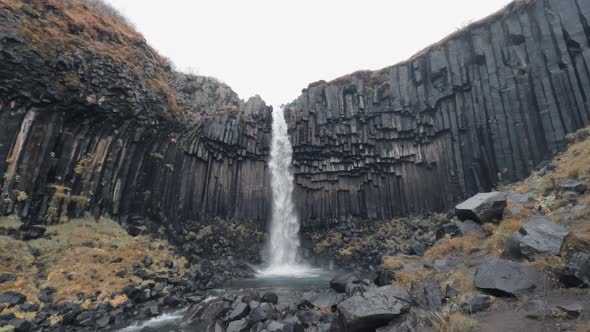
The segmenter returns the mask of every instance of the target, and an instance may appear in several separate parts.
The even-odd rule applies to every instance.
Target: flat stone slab
[[[504,210],[507,204],[505,195],[500,192],[490,192],[486,193],[479,193],[465,201],[455,206],[455,213],[459,219],[463,221],[468,220],[472,220],[481,224],[491,222],[496,222],[502,219]]]
[[[542,216],[534,216],[527,219],[520,230],[520,232],[523,236],[519,243],[519,248],[522,255],[526,258],[531,260],[539,257],[543,257],[553,255],[559,255],[561,247],[568,232],[564,227],[553,222],[547,218]]]
[[[474,284],[476,288],[501,296],[516,296],[519,292],[528,291],[536,292],[544,290],[544,273],[537,269],[529,265],[505,260],[490,256],[484,257],[477,269],[474,278]]]

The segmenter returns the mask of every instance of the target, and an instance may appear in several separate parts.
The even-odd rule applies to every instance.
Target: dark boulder
[[[358,294],[362,294],[371,289],[376,287],[376,285],[368,280],[356,280],[351,282],[346,285],[345,290],[346,295],[351,296]]]
[[[17,280],[17,276],[13,274],[5,273],[4,273],[0,275],[0,284],[4,283],[5,282],[10,282],[15,281]]]
[[[10,292],[5,292],[1,294],[0,295],[0,304],[5,304],[9,306],[7,307],[11,307],[25,303],[26,299],[27,299],[25,295],[15,292],[8,291]]]
[[[480,193],[455,206],[455,213],[460,220],[472,220],[481,224],[491,222],[496,222],[502,219],[504,210],[507,204],[505,195],[500,192],[491,192],[487,193]]]
[[[229,306],[227,302],[222,299],[215,299],[207,302],[203,302],[191,305],[187,310],[184,315],[184,320],[190,321],[191,320],[196,320],[213,321],[221,318],[229,310]]]
[[[249,316],[251,321],[256,322],[266,320],[272,318],[274,314],[274,309],[272,304],[268,303],[261,303],[258,307],[251,310]]]
[[[350,283],[356,281],[360,280],[359,279],[358,275],[355,273],[346,273],[337,276],[331,279],[329,283],[330,287],[336,291],[340,293],[345,293],[346,289],[346,286]]]
[[[491,305],[492,301],[492,297],[488,295],[480,294],[472,294],[464,297],[464,298],[461,304],[461,309],[465,312],[469,313],[473,313],[481,311],[488,309]]]
[[[587,188],[585,184],[577,180],[569,178],[565,179],[563,179],[559,181],[558,185],[561,190],[567,191],[571,191],[579,194],[583,194],[586,190]]]
[[[8,323],[8,325],[10,325],[14,327],[14,332],[28,332],[33,331],[34,327],[32,323],[29,321],[17,318],[12,318]]]
[[[563,226],[551,222],[548,218],[540,216],[535,216],[527,219],[520,230],[520,232],[523,236],[519,243],[520,251],[525,258],[532,260],[536,258],[554,255],[559,255],[561,247],[568,232]]]
[[[261,298],[261,302],[265,302],[273,304],[277,304],[278,302],[278,297],[276,293],[269,292],[264,294],[263,295]]]
[[[246,319],[242,319],[230,322],[227,327],[226,332],[246,332],[250,330],[249,328],[251,323]]]
[[[41,302],[46,303],[52,303],[53,301],[53,296],[56,291],[56,289],[49,287],[45,287],[47,288],[43,288],[38,294],[37,297]]]
[[[507,257],[515,260],[519,260],[524,258],[520,248],[520,243],[524,236],[519,232],[515,232],[506,239],[505,244],[504,252]]]
[[[435,237],[437,241],[438,240],[439,240],[446,237],[447,235],[450,237],[455,237],[459,235],[460,233],[458,225],[454,223],[446,223],[439,227],[436,231]]]
[[[33,225],[25,226],[27,225],[23,225],[19,228],[20,236],[21,240],[27,241],[41,238],[45,233],[46,232],[46,228],[42,226]]]
[[[20,310],[24,312],[34,312],[38,311],[39,307],[39,305],[35,303],[25,303],[20,306]]]
[[[575,252],[570,255],[567,261],[566,267],[561,273],[560,278],[563,283],[569,286],[574,287],[590,287],[590,253],[582,252]]]
[[[396,285],[391,285],[369,290],[362,295],[354,296],[342,302],[338,306],[338,324],[343,331],[354,332],[370,331],[378,327],[386,325],[409,309],[410,305],[410,297],[406,291]]]
[[[240,300],[229,314],[228,313],[227,319],[228,321],[232,321],[240,319],[246,317],[248,314],[250,309],[248,305],[245,303],[241,301]]]
[[[514,296],[523,291],[542,291],[544,288],[544,273],[529,265],[513,262],[489,256],[483,258],[476,271],[474,279],[474,285],[479,289],[501,296]]]

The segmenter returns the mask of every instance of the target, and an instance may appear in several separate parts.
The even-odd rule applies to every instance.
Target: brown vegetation
[[[118,224],[110,220],[102,218],[98,221],[90,219],[75,219],[62,225],[48,226],[47,237],[26,242],[0,235],[0,254],[3,259],[3,272],[17,274],[17,281],[0,284],[0,292],[15,291],[25,294],[28,302],[38,303],[37,295],[42,288],[51,287],[57,290],[54,296],[54,302],[72,301],[78,302],[82,293],[87,299],[96,296],[96,301],[90,301],[84,305],[93,306],[99,302],[109,302],[113,305],[120,305],[125,301],[125,297],[119,293],[122,288],[130,284],[143,284],[154,281],[141,279],[133,274],[131,265],[140,261],[146,256],[152,257],[154,264],[145,270],[159,276],[168,274],[168,270],[161,262],[169,259],[184,273],[185,258],[173,258],[169,251],[174,250],[167,242],[142,236],[132,237]],[[16,226],[15,219],[2,217],[0,221],[0,227]],[[116,273],[127,270],[123,278]]]
[[[148,45],[142,35],[135,31],[124,18],[112,8],[99,0],[5,0],[0,3],[0,10],[7,10],[21,17],[19,24],[19,31],[26,40],[44,56],[53,57],[58,53],[63,56],[72,56],[76,50],[88,50],[101,57],[109,58],[130,68],[139,78],[144,80],[154,93],[160,93],[167,99],[167,109],[171,111],[177,111],[176,98],[161,68],[169,66],[166,60]],[[80,85],[80,77],[69,73],[64,76],[62,80],[65,85]],[[148,74],[143,67],[147,60],[153,62],[158,69]]]
[[[470,253],[480,250],[478,243],[482,241],[476,235],[471,234],[462,237],[448,238],[444,239],[437,244],[428,249],[425,255],[426,258],[431,260],[445,257],[450,254],[455,253]]]

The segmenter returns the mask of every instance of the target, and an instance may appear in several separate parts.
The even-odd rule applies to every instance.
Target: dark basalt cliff
[[[564,144],[564,135],[590,123],[590,2],[583,0],[538,0],[534,1],[517,1],[501,11],[456,33],[419,53],[407,61],[378,71],[359,72],[328,82],[322,81],[312,84],[285,110],[294,148],[295,198],[299,213],[306,226],[323,225],[356,217],[368,219],[384,219],[416,212],[442,209],[468,195],[491,188],[500,182],[521,179]]]
[[[0,2],[0,175],[0,213],[15,213],[32,223],[55,223],[90,210],[94,215],[105,214],[119,217],[138,214],[165,221],[168,226],[188,219],[195,220],[216,216],[263,222],[267,217],[270,201],[269,176],[267,169],[270,139],[271,110],[258,96],[243,103],[229,87],[213,79],[176,73],[122,18],[97,1],[19,1],[8,0]]]

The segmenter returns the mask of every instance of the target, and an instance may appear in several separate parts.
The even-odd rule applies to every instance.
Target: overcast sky
[[[418,51],[439,40],[471,21],[482,18],[500,9],[511,1],[505,0],[356,0],[190,0],[105,0],[124,14],[146,38],[149,43],[163,55],[171,59],[179,70],[215,77],[230,85],[244,99],[259,93],[269,104],[277,105],[293,101],[309,83],[322,79],[330,80],[360,69],[379,69],[406,59]]]

